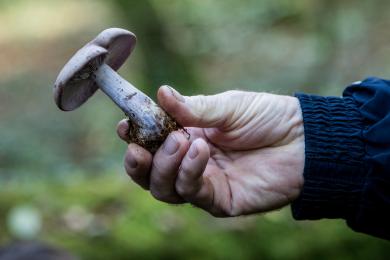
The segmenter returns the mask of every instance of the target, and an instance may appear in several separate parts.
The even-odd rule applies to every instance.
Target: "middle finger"
[[[158,200],[170,203],[183,203],[184,201],[177,193],[175,187],[175,182],[181,162],[189,147],[189,142],[183,134],[183,133],[177,131],[170,134],[164,143],[159,149],[154,156],[152,166],[150,178],[150,190],[153,196]]]

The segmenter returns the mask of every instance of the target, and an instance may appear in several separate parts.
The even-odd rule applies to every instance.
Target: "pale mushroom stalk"
[[[138,101],[145,102],[145,100],[152,103],[151,99],[123,78],[106,64],[102,64],[93,74],[92,78],[93,77],[98,87],[118,105],[123,111],[126,115],[135,119],[140,119],[136,117],[139,113],[140,109],[140,105]],[[131,102],[128,101],[131,100]]]
[[[163,115],[161,108],[157,106],[155,102],[141,91],[123,78],[106,64],[102,64],[93,74],[94,81],[100,89],[117,104],[128,117],[133,131],[137,129],[138,133],[130,133],[142,136],[146,140],[151,140],[155,134],[159,132],[162,127],[165,126],[165,122],[166,116]]]
[[[134,48],[136,41],[136,36],[127,30],[116,28],[110,28],[100,33],[97,37],[77,51],[72,58],[68,61],[60,72],[54,85],[54,98],[57,105],[61,110],[68,111],[76,109],[88,100],[99,88],[117,104],[125,113],[129,118],[129,124],[130,128],[129,137],[130,141],[140,145],[153,153],[159,148],[170,132],[182,128],[169,115],[146,95],[122,78],[116,72],[128,57]]]

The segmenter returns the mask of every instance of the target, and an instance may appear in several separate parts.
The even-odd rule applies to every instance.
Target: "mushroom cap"
[[[95,93],[98,88],[92,76],[93,72],[97,70],[102,63],[107,63],[114,71],[118,70],[129,56],[134,48],[136,42],[136,38],[134,34],[126,30],[118,28],[111,28],[103,31],[94,39],[79,50],[74,55],[65,65],[59,74],[54,85],[54,98],[57,105],[61,110],[68,111],[74,110],[83,104],[91,96]]]

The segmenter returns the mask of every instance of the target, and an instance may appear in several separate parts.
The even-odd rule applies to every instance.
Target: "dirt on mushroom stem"
[[[179,130],[186,133],[188,140],[190,136],[186,129],[180,125],[171,117],[167,114],[160,108],[162,113],[159,113],[157,117],[159,122],[163,123],[158,125],[161,130],[157,136],[156,134],[153,138],[147,137],[142,134],[142,130],[139,125],[135,121],[131,119],[131,116],[127,116],[128,120],[127,121],[129,125],[129,130],[128,135],[131,143],[135,143],[143,147],[149,151],[154,154],[162,144],[171,132]]]

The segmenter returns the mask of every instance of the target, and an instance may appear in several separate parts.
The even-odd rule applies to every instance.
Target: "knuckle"
[[[176,175],[174,171],[170,171],[166,169],[164,169],[153,167],[153,169],[151,173],[151,183],[156,187],[159,189],[165,188],[166,187],[173,186],[173,183]]]
[[[244,91],[234,90],[231,90],[227,91],[224,93],[230,97],[238,97],[242,96],[245,92]]]
[[[171,175],[171,171],[169,171],[169,167],[170,163],[167,159],[161,158],[155,158],[152,162],[152,169],[157,173],[155,174],[162,177],[157,179],[165,178]]]
[[[155,190],[163,190],[168,184],[167,180],[166,180],[156,172],[152,172],[154,173],[151,176],[151,184],[154,188],[155,186]]]
[[[231,91],[224,92],[226,93],[227,99],[230,102],[236,102],[238,101],[243,102],[241,101],[249,102],[254,99],[261,94],[259,93],[235,90],[231,90]]]
[[[230,104],[232,102],[237,102],[237,100],[242,100],[247,96],[249,92],[240,91],[236,90],[231,90],[224,93],[225,98],[224,99],[226,102]]]
[[[153,185],[151,185],[151,187],[150,192],[152,196],[156,199],[160,201],[167,202],[169,201],[170,196],[169,192],[163,190],[158,188]]]
[[[160,193],[160,192],[153,188],[151,188],[150,191],[151,195],[156,199],[162,201],[163,201],[164,198],[163,194]]]
[[[176,192],[181,196],[187,198],[191,196],[195,193],[195,189],[193,188],[191,188],[187,186],[178,184],[177,186],[176,184]]]
[[[179,198],[174,194],[168,191],[165,191],[154,189],[151,188],[150,191],[151,195],[156,199],[160,201],[172,204],[180,203],[181,201],[181,199]]]
[[[195,104],[196,108],[194,112],[195,112],[197,117],[202,118],[206,116],[209,112],[208,108],[208,104],[206,96],[203,95],[193,96],[194,101],[193,103]]]
[[[191,181],[191,180],[195,174],[193,167],[192,168],[189,164],[188,166],[188,160],[184,160],[181,166],[180,167],[180,175],[182,180],[183,178],[183,181]]]
[[[177,180],[175,187],[176,191],[180,196],[189,200],[196,198],[201,188],[201,184],[197,181],[195,180],[193,181],[183,180],[183,178],[181,178]]]

